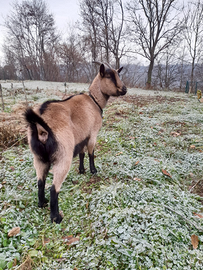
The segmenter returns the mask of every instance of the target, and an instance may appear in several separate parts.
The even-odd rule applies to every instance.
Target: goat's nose
[[[122,87],[122,91],[121,95],[125,95],[127,93],[127,89],[125,85]]]

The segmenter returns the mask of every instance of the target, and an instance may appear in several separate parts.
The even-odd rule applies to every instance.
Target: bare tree
[[[6,57],[5,58],[5,63],[3,68],[2,69],[2,78],[5,79],[12,79],[16,80],[17,78],[17,74],[18,64],[13,53],[8,49],[6,48],[4,48],[4,52]]]
[[[83,28],[81,29],[83,33],[83,40],[86,46],[90,49],[91,53],[91,60],[94,61],[98,58],[99,50],[99,23],[96,11],[96,0],[82,0],[80,3],[80,8],[82,20]]]
[[[47,69],[54,66],[53,60],[55,51],[54,52],[55,45],[58,39],[58,35],[56,35],[55,23],[54,20],[53,15],[49,13],[46,5],[43,0],[25,0],[19,5],[17,1],[13,6],[13,10],[11,14],[6,18],[5,25],[8,30],[7,39],[4,46],[6,50],[12,52],[18,62],[18,64],[22,70],[25,78],[34,79],[41,79],[46,80],[51,79],[49,76],[51,71]]]
[[[83,22],[84,39],[87,45],[90,45],[92,53],[92,60],[98,60],[110,62],[113,56],[116,63],[116,68],[118,68],[120,64],[120,60],[124,54],[125,43],[124,40],[124,10],[122,0],[82,0],[80,3],[81,15]]]
[[[197,1],[193,1],[195,2],[189,4],[187,11],[184,18],[185,18],[185,22],[186,28],[185,26],[184,36],[191,61],[191,72],[190,76],[191,86],[191,90],[193,93],[194,83],[194,74],[196,65],[198,64],[203,54],[202,52],[203,34],[203,1],[199,0]]]
[[[186,48],[184,44],[183,45],[181,49],[180,47],[180,50],[178,52],[179,66],[178,66],[179,82],[179,89],[182,90],[185,86],[185,82],[187,81],[186,76],[187,78],[187,70],[188,70],[187,68],[188,64],[185,59],[186,59]]]
[[[179,59],[178,60],[176,56],[177,54],[177,49],[172,46],[166,49],[157,59],[156,64],[154,67],[154,71],[155,71],[153,75],[154,83],[155,86],[159,86],[163,89],[171,90],[173,88],[178,88],[179,84],[180,77],[178,73]]]
[[[125,46],[126,48],[125,39],[125,35],[126,31],[124,31],[124,10],[122,0],[119,0],[114,2],[114,5],[112,5],[112,10],[113,10],[112,14],[113,18],[111,22],[110,32],[111,36],[110,40],[111,40],[110,50],[114,56],[114,57],[116,64],[116,68],[117,70],[120,66],[120,60],[125,54]],[[118,16],[117,17],[117,18],[114,17]]]
[[[110,30],[113,18],[113,6],[112,1],[108,0],[97,0],[96,3],[97,1],[96,9],[97,17],[100,21],[100,28],[99,26],[100,33],[99,38],[101,47],[104,48],[106,61],[109,62],[110,62]]]
[[[177,2],[177,0],[136,0],[128,3],[127,8],[129,15],[129,24],[131,39],[135,45],[133,51],[138,54],[149,60],[149,65],[147,75],[147,80],[146,87],[149,88],[151,87],[152,73],[155,61],[158,55],[175,41],[175,39],[182,29],[181,26],[181,22],[177,18],[177,14],[171,12],[175,10],[175,5]]]
[[[80,71],[81,63],[83,63],[84,54],[82,48],[81,50],[81,46],[80,41],[76,32],[75,31],[75,26],[73,25],[69,25],[68,29],[69,29],[68,37],[67,37],[66,41],[59,45],[59,49],[58,50],[61,64],[62,68],[63,78],[66,82],[77,82],[81,80],[82,72]]]

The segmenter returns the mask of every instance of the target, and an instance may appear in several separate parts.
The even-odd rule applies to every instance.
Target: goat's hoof
[[[53,223],[54,222],[58,224],[61,223],[61,222],[63,218],[59,213],[57,214],[53,217],[52,215],[51,218],[51,222]]]
[[[45,198],[43,202],[38,202],[38,206],[39,208],[43,208],[47,206],[49,201],[49,200]]]
[[[85,172],[85,169],[79,169],[79,173],[82,174],[86,173]]]
[[[97,172],[97,170],[98,169],[95,168],[91,169],[91,173],[94,174],[98,173]]]

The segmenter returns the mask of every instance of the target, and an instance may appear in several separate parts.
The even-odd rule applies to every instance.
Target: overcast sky
[[[49,9],[49,12],[53,14],[57,28],[62,32],[64,32],[67,28],[68,23],[72,23],[79,19],[79,0],[46,0],[47,5]],[[13,3],[17,1],[15,0],[0,0],[0,62],[1,64],[2,52],[2,47],[3,41],[6,31],[5,27],[3,27],[3,24],[6,17],[12,9],[12,3]],[[21,4],[22,0],[19,0],[17,2]]]

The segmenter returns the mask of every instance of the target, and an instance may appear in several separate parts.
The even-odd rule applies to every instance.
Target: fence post
[[[195,96],[197,93],[197,88],[198,82],[196,82],[195,87]]]
[[[26,106],[28,106],[27,95],[26,96],[26,91],[24,83],[24,81],[22,79],[23,88],[26,102]]]
[[[3,93],[1,83],[0,85],[0,90],[2,103],[2,109],[4,112],[4,106]]]
[[[13,87],[13,83],[11,83],[11,87],[10,96],[14,96]]]
[[[185,93],[189,93],[189,82],[188,81],[186,82]]]

